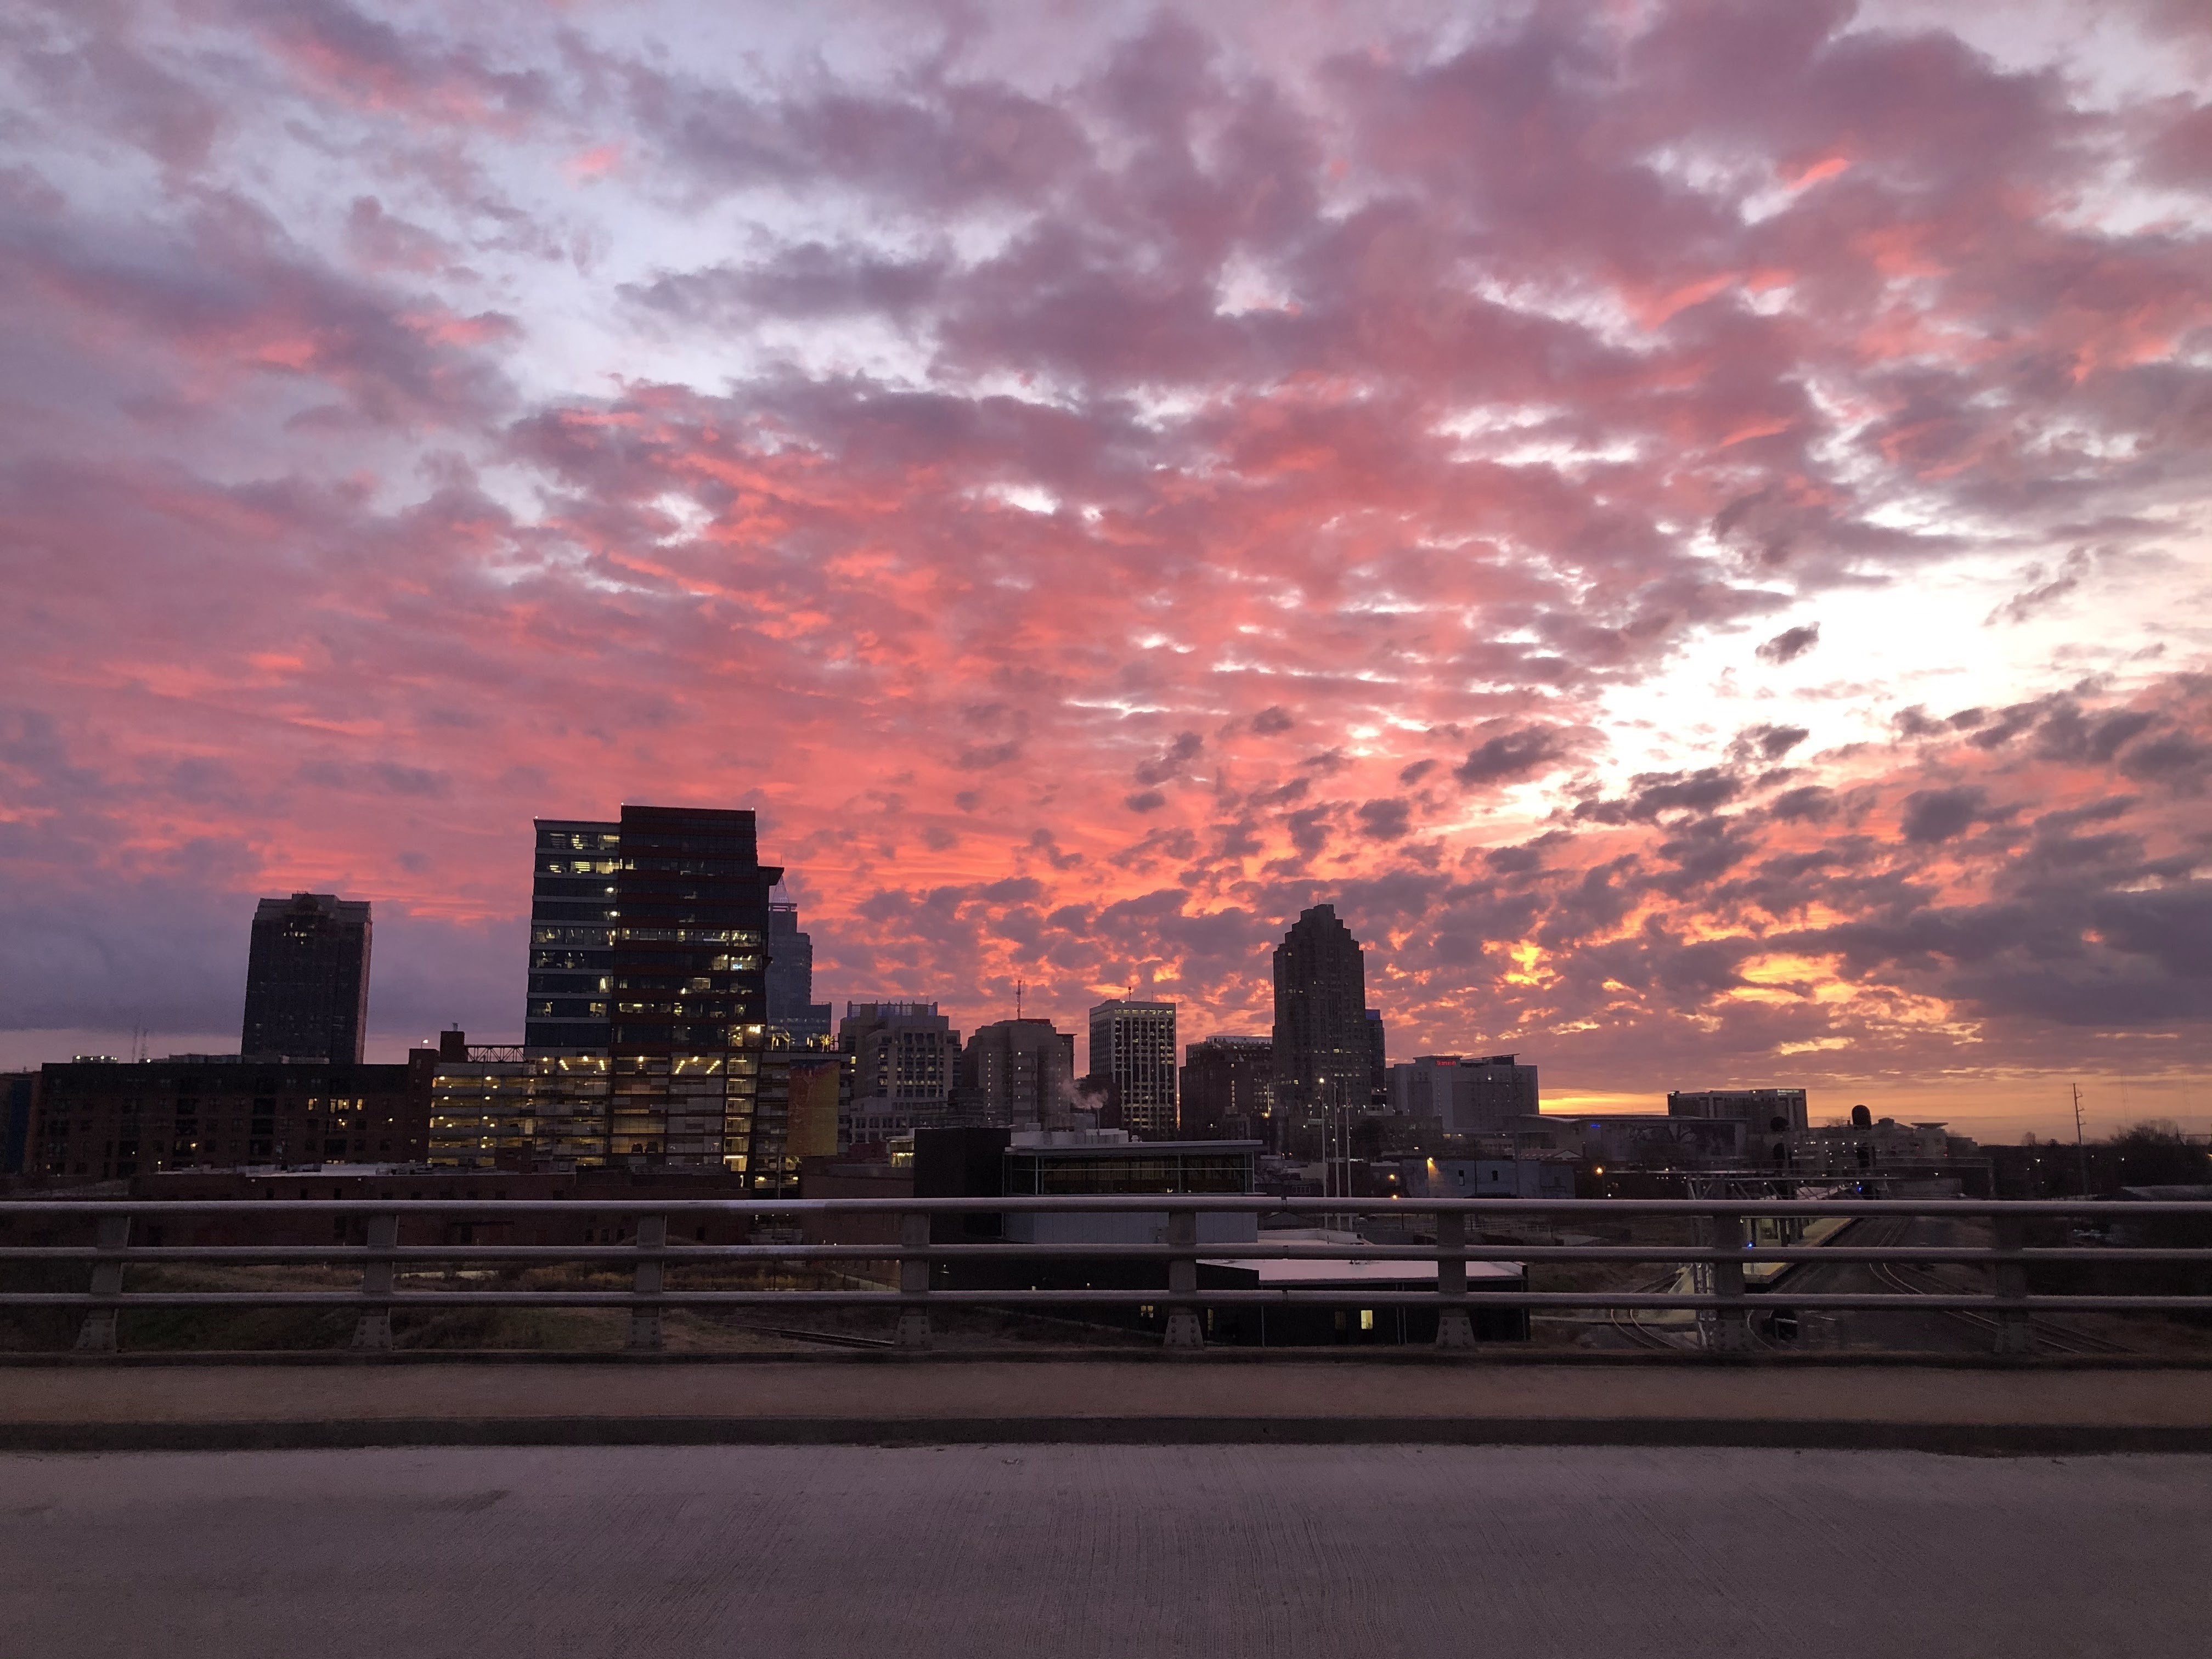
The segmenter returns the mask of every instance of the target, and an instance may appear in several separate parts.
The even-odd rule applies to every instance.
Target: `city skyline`
[[[14,597],[0,635],[0,1066],[103,1051],[228,1048],[252,901],[304,890],[375,905],[368,1057],[389,1060],[447,1024],[515,1037],[532,890],[519,851],[534,817],[605,822],[623,800],[754,811],[813,939],[816,998],[936,1000],[963,1031],[1025,1009],[1073,1030],[1102,998],[1173,1000],[1186,1037],[1270,1030],[1267,947],[1308,907],[1334,903],[1361,939],[1392,1055],[1518,1051],[1540,1061],[1553,1103],[1648,1102],[1674,1088],[1806,1087],[1816,1106],[2069,1134],[2076,1081],[2100,1128],[2160,1116],[2212,1127],[2212,436],[2209,26],[2193,8],[1645,5],[1120,8],[811,13],[655,3],[444,11],[355,1],[213,13],[146,4],[34,7],[9,80],[0,532]]]

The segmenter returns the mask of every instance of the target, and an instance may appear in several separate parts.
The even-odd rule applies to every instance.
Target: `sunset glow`
[[[1818,1121],[1856,1103],[1995,1137],[2068,1126],[2077,1079],[2098,1125],[2212,1118],[2212,11],[2182,4],[1669,3],[932,7],[32,2],[9,7],[1,187],[0,1061],[234,1045],[254,897],[311,888],[375,905],[371,1056],[389,1059],[452,1020],[485,1042],[520,1037],[532,815],[610,817],[624,801],[750,808],[813,936],[818,997],[933,997],[962,1028],[1025,1007],[1069,1029],[1104,994],[1176,1000],[1184,1038],[1269,1029],[1269,946],[1306,905],[1330,902],[1361,940],[1392,1056],[1514,1049],[1542,1066],[1547,1107],[1656,1103],[1670,1087],[1803,1085]]]

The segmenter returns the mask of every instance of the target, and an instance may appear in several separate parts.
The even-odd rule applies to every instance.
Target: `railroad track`
[[[890,1349],[896,1346],[893,1340],[794,1328],[787,1328],[733,1320],[732,1324],[738,1328],[759,1333],[850,1348]]]
[[[2084,1356],[2132,1353],[2136,1351],[2128,1346],[2071,1328],[2055,1325],[2046,1318],[2034,1317],[2029,1322],[2033,1340],[2058,1352]],[[1891,1289],[1911,1295],[1944,1294],[1950,1291],[1924,1268],[1885,1263],[1869,1264],[1875,1279]],[[1994,1338],[2000,1322],[1994,1316],[1970,1310],[1947,1309],[1939,1310],[1949,1318]]]
[[[2058,1352],[2082,1356],[2128,1354],[2138,1352],[2127,1345],[2052,1322],[2049,1318],[2035,1317],[2029,1322],[2033,1340]],[[1887,1288],[1909,1296],[1947,1294],[1952,1290],[1924,1267],[1887,1263],[1868,1263],[1873,1278]],[[1888,1248],[1904,1245],[1913,1224],[1909,1218],[1855,1224],[1881,1231],[1881,1237],[1867,1241],[1871,1248]],[[1991,1315],[1969,1310],[1946,1309],[1931,1310],[1994,1339],[2000,1322]]]
[[[1606,1310],[1608,1322],[1634,1344],[1642,1347],[1673,1352],[1682,1352],[1685,1345],[1644,1324],[1633,1309],[1612,1308]],[[1661,1290],[1670,1288],[1675,1280],[1670,1273],[1664,1280],[1650,1288]]]

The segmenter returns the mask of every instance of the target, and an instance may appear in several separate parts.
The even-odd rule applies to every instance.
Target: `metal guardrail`
[[[1409,1307],[1436,1311],[1439,1348],[1472,1348],[1474,1309],[1686,1310],[1698,1314],[1705,1347],[1756,1352],[1752,1316],[1759,1312],[1936,1311],[1989,1328],[1997,1353],[2033,1352],[2039,1316],[2073,1312],[2212,1312],[2212,1295],[2029,1295],[2027,1270],[2041,1263],[2212,1263],[2212,1247],[2028,1246],[2029,1222],[2094,1216],[2104,1222],[2185,1218],[2212,1224],[2212,1203],[1960,1200],[1292,1199],[1190,1194],[1042,1197],[735,1200],[54,1200],[0,1201],[0,1220],[94,1221],[94,1244],[0,1246],[0,1262],[88,1262],[91,1282],[84,1292],[0,1291],[0,1309],[83,1309],[78,1349],[113,1352],[120,1312],[133,1308],[350,1308],[358,1310],[355,1347],[390,1349],[392,1312],[464,1307],[629,1308],[630,1349],[657,1351],[668,1308],[877,1307],[897,1311],[897,1347],[927,1347],[932,1308],[1164,1307],[1169,1348],[1203,1346],[1200,1310],[1215,1307]],[[1469,1290],[1468,1265],[1487,1262],[1686,1264],[1709,1270],[1711,1291]],[[1201,1288],[1199,1262],[1317,1260],[1437,1264],[1435,1290]],[[932,1218],[983,1214],[1112,1215],[1165,1214],[1164,1243],[933,1243]],[[1434,1243],[1200,1243],[1196,1218],[1209,1214],[1431,1218]],[[934,1264],[977,1260],[1164,1262],[1165,1285],[1133,1288],[945,1289],[932,1285]],[[1940,1218],[1988,1221],[1991,1245],[1756,1244],[1746,1227],[1763,1218]],[[357,1266],[358,1291],[125,1291],[127,1267],[155,1264]],[[400,1244],[403,1221],[488,1222],[579,1213],[635,1221],[635,1239],[622,1244]],[[896,1263],[896,1290],[690,1290],[668,1287],[669,1267],[842,1261]],[[1696,1245],[1469,1242],[1470,1218],[1622,1220],[1647,1217],[1698,1218],[1707,1240]],[[134,1224],[250,1218],[362,1220],[364,1242],[316,1245],[131,1244]],[[399,1268],[489,1264],[624,1266],[634,1274],[629,1291],[514,1289],[462,1291],[401,1288]],[[671,1243],[670,1220],[736,1219],[749,1225],[851,1215],[899,1218],[899,1243]],[[1886,1292],[1763,1291],[1745,1284],[1747,1264],[1864,1263],[1896,1288]],[[1933,1264],[1983,1265],[1990,1271],[1987,1293],[1914,1286],[1889,1269]]]

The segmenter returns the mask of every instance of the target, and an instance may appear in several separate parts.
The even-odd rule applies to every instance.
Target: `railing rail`
[[[1401,1200],[1176,1194],[914,1199],[749,1200],[265,1199],[198,1201],[95,1198],[0,1200],[0,1222],[90,1223],[94,1243],[0,1245],[0,1263],[90,1264],[84,1291],[0,1289],[0,1309],[82,1310],[80,1349],[113,1352],[121,1314],[134,1308],[353,1308],[357,1348],[390,1348],[393,1313],[450,1308],[627,1308],[632,1350],[659,1349],[665,1311],[770,1306],[895,1310],[897,1346],[927,1347],[933,1308],[1164,1310],[1165,1343],[1185,1350],[1204,1346],[1203,1310],[1249,1308],[1404,1308],[1435,1313],[1439,1348],[1474,1347],[1475,1310],[1594,1310],[1694,1313],[1704,1347],[1757,1352],[1754,1315],[1887,1311],[1942,1312],[1992,1331],[1998,1352],[2029,1353],[2039,1335],[2079,1351],[2094,1338],[2057,1339],[2039,1316],[2069,1313],[2212,1312],[2212,1294],[2030,1294],[2027,1272],[2040,1264],[2212,1265],[2212,1247],[2028,1243],[2034,1220],[2198,1221],[2212,1239],[2212,1203],[1925,1200]],[[1624,1262],[1690,1267],[1710,1289],[1539,1291],[1470,1287],[1469,1266]],[[975,1215],[1160,1216],[1158,1242],[933,1241],[934,1218]],[[359,1268],[359,1289],[126,1290],[127,1267],[178,1264],[243,1267],[310,1265]],[[1433,1240],[1202,1242],[1198,1218],[1206,1216],[1384,1217],[1426,1223]],[[1839,1242],[1814,1245],[1757,1242],[1753,1223],[1820,1218],[1988,1222],[1991,1244]],[[895,1267],[896,1286],[733,1290],[671,1285],[671,1269],[855,1261]],[[1158,1282],[1136,1286],[957,1287],[937,1283],[938,1268],[982,1262],[1159,1264]],[[628,1270],[629,1288],[421,1289],[403,1283],[402,1269],[557,1265]],[[896,1221],[897,1242],[672,1243],[671,1222],[819,1223],[860,1215]],[[140,1224],[270,1221],[280,1225],[311,1218],[362,1225],[358,1242],[262,1244],[131,1243]],[[544,1217],[635,1224],[625,1242],[401,1243],[407,1223],[496,1224]],[[1407,1264],[1398,1285],[1260,1287],[1200,1284],[1200,1265],[1302,1261]],[[1559,1222],[1693,1218],[1707,1234],[1702,1243],[1566,1243],[1557,1239]],[[1747,1267],[1865,1264],[1892,1290],[1816,1292],[1747,1284]],[[1986,1267],[1988,1291],[1912,1288],[1893,1270],[1909,1264]],[[1470,1239],[1471,1218],[1551,1224],[1553,1243]],[[1434,1288],[1403,1287],[1433,1270]]]

